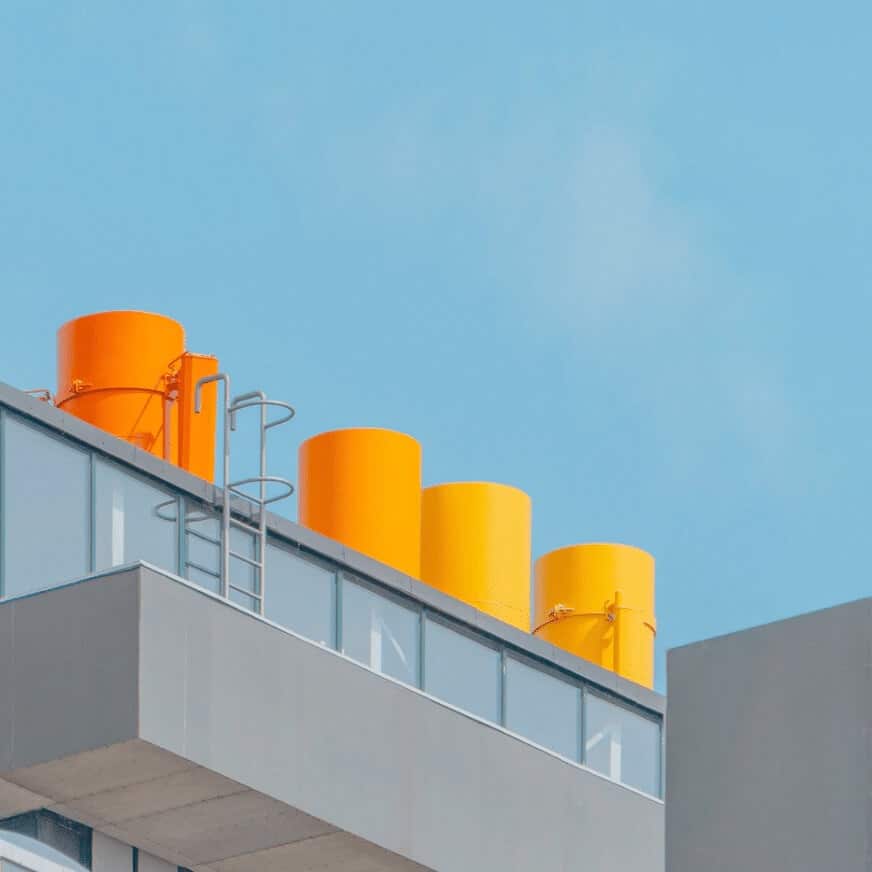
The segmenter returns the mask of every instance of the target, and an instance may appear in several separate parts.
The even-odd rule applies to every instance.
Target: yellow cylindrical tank
[[[160,315],[134,311],[110,311],[79,317],[62,325],[57,334],[57,407],[163,458],[166,438],[164,431],[165,399],[170,364],[184,353],[184,329],[176,321]]]
[[[414,577],[419,577],[421,520],[421,447],[415,439],[404,433],[379,428],[351,428],[321,433],[305,441],[299,448],[298,497],[299,523]]]
[[[517,488],[502,484],[486,482],[457,482],[438,485],[424,489],[422,498],[421,579],[434,587],[526,632],[530,629],[531,503],[527,494]]]
[[[653,557],[642,549],[620,544],[597,543],[568,546],[545,554],[536,561],[534,587],[534,633],[545,640],[647,687],[653,687],[656,625],[654,610],[655,561]]]

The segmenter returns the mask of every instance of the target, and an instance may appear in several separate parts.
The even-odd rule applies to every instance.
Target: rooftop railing
[[[662,794],[662,717],[581,675],[534,656],[522,648],[446,614],[321,554],[303,552],[298,543],[270,531],[264,555],[259,554],[259,538],[238,525],[230,529],[229,598],[237,605],[263,617],[319,645],[339,652],[366,666],[625,785],[657,798]],[[222,527],[218,508],[114,459],[103,452],[0,404],[0,599],[55,586],[91,573],[142,560],[170,571],[215,594],[221,593]],[[264,591],[260,576],[261,561],[270,582]]]

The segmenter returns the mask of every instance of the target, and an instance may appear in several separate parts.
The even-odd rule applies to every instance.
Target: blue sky
[[[406,429],[425,445],[425,480],[490,479],[517,484],[533,496],[535,554],[577,541],[622,540],[651,550],[658,560],[659,686],[667,647],[872,593],[866,561],[870,471],[870,389],[872,118],[867,110],[872,9],[868,3],[613,3],[101,3],[81,4],[9,0],[0,5],[0,280],[4,317],[0,379],[21,387],[54,384],[54,329],[71,316],[105,308],[146,308],[182,319],[192,350],[217,353],[240,390],[259,387],[298,406],[298,420],[272,447],[276,470],[294,474],[298,441],[325,428],[364,424]]]

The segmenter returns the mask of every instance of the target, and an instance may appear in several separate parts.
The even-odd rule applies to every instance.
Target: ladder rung
[[[211,537],[196,530],[186,528],[186,533],[187,533],[201,540],[217,546],[221,545],[220,539],[216,539]]]
[[[258,569],[262,569],[263,566],[263,562],[248,557],[230,549],[229,553],[231,557],[238,559]]]
[[[219,579],[221,576],[220,571],[217,572],[195,562],[189,561],[186,560],[185,564],[186,568],[192,568]]]
[[[231,583],[229,586],[231,590],[236,591],[250,597],[254,599],[260,600],[262,599],[262,595],[243,588],[241,588]]]
[[[231,517],[230,522],[232,526],[234,525],[239,528],[255,534],[259,533],[259,528],[247,522]]]

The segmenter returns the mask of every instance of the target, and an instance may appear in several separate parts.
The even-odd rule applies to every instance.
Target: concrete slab
[[[191,805],[208,800],[245,792],[247,787],[201,767],[195,766],[144,781],[78,798],[75,804],[79,814],[86,813],[105,823],[116,824]]]
[[[426,872],[427,868],[385,851],[347,833],[335,833],[300,841],[295,843],[222,861],[211,866],[214,872]],[[205,872],[201,867],[195,872]]]
[[[8,781],[0,779],[0,818],[7,818],[28,811],[40,808],[49,803],[48,798]]]
[[[330,825],[254,791],[204,801],[125,823],[125,830],[135,839],[141,836],[153,843],[168,847],[188,857],[196,864],[208,864],[228,857],[260,850],[335,831]]]
[[[59,802],[69,803],[80,798],[144,782],[192,768],[192,763],[137,739],[76,754],[6,773],[3,777],[15,784]]]

